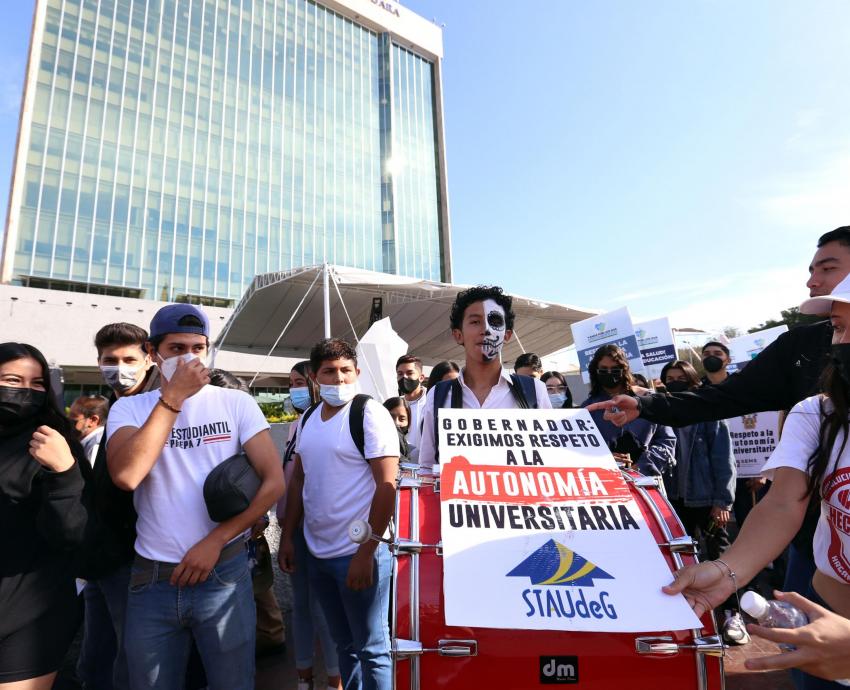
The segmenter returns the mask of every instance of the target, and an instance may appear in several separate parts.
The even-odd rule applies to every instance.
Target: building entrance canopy
[[[368,330],[371,316],[380,303],[380,317],[390,317],[393,328],[427,366],[448,359],[463,359],[463,352],[450,335],[449,312],[456,295],[467,287],[333,265],[320,265],[256,276],[214,344],[215,349],[283,357],[307,358],[312,345],[329,334],[355,343]],[[573,344],[570,324],[590,317],[599,312],[513,295],[513,308],[516,315],[515,337],[503,350],[503,360],[511,362],[524,351],[546,355]]]

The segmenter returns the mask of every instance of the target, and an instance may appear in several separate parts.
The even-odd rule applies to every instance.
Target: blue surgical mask
[[[309,389],[306,387],[296,387],[290,389],[289,393],[291,402],[293,406],[297,411],[302,412],[306,410],[310,407],[312,401],[311,400]]]
[[[551,405],[553,409],[558,409],[562,408],[565,403],[567,398],[565,393],[550,393],[548,395]]]
[[[320,384],[320,396],[327,404],[333,407],[340,407],[350,402],[358,394],[358,386],[356,382],[352,384],[344,384],[336,385]]]

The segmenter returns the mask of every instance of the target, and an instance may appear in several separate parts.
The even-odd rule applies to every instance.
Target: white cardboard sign
[[[637,341],[646,374],[651,379],[658,378],[665,364],[672,362],[677,359],[677,355],[673,333],[668,318],[664,317],[634,324]]]
[[[732,447],[737,469],[737,475],[739,479],[756,477],[760,476],[762,468],[775,448],[779,437],[779,412],[772,411],[755,413],[726,420],[732,441]]]
[[[446,409],[439,412],[439,442],[443,461],[440,494],[446,625],[515,629],[632,632],[692,629],[702,627],[683,596],[666,596],[661,590],[673,577],[619,470],[587,410],[486,410]]]
[[[625,351],[632,372],[643,372],[643,363],[628,308],[624,307],[588,319],[571,324],[571,328],[579,361],[582,378],[585,383],[589,383],[588,366],[594,354],[602,345],[611,344],[617,345]]]
[[[788,331],[786,324],[745,335],[736,337],[730,340],[728,346],[730,350],[731,363],[727,370],[730,374],[741,370],[764,349],[783,333]]]

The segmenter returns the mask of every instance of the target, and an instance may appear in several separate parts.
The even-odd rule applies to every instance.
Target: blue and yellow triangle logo
[[[593,586],[595,579],[614,579],[614,577],[580,555],[554,540],[552,538],[531,554],[505,576],[512,577],[529,577],[532,584],[539,585],[568,586]]]

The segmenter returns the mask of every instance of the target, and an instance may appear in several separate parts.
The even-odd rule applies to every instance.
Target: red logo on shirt
[[[842,535],[850,535],[850,512],[845,512],[842,508],[850,509],[848,502],[848,493],[850,493],[850,469],[842,469],[825,478],[824,483],[823,499],[828,505],[828,513],[827,522],[830,532],[830,543],[828,549],[828,562],[837,576],[846,582],[850,583],[850,563],[844,551],[842,541]]]

